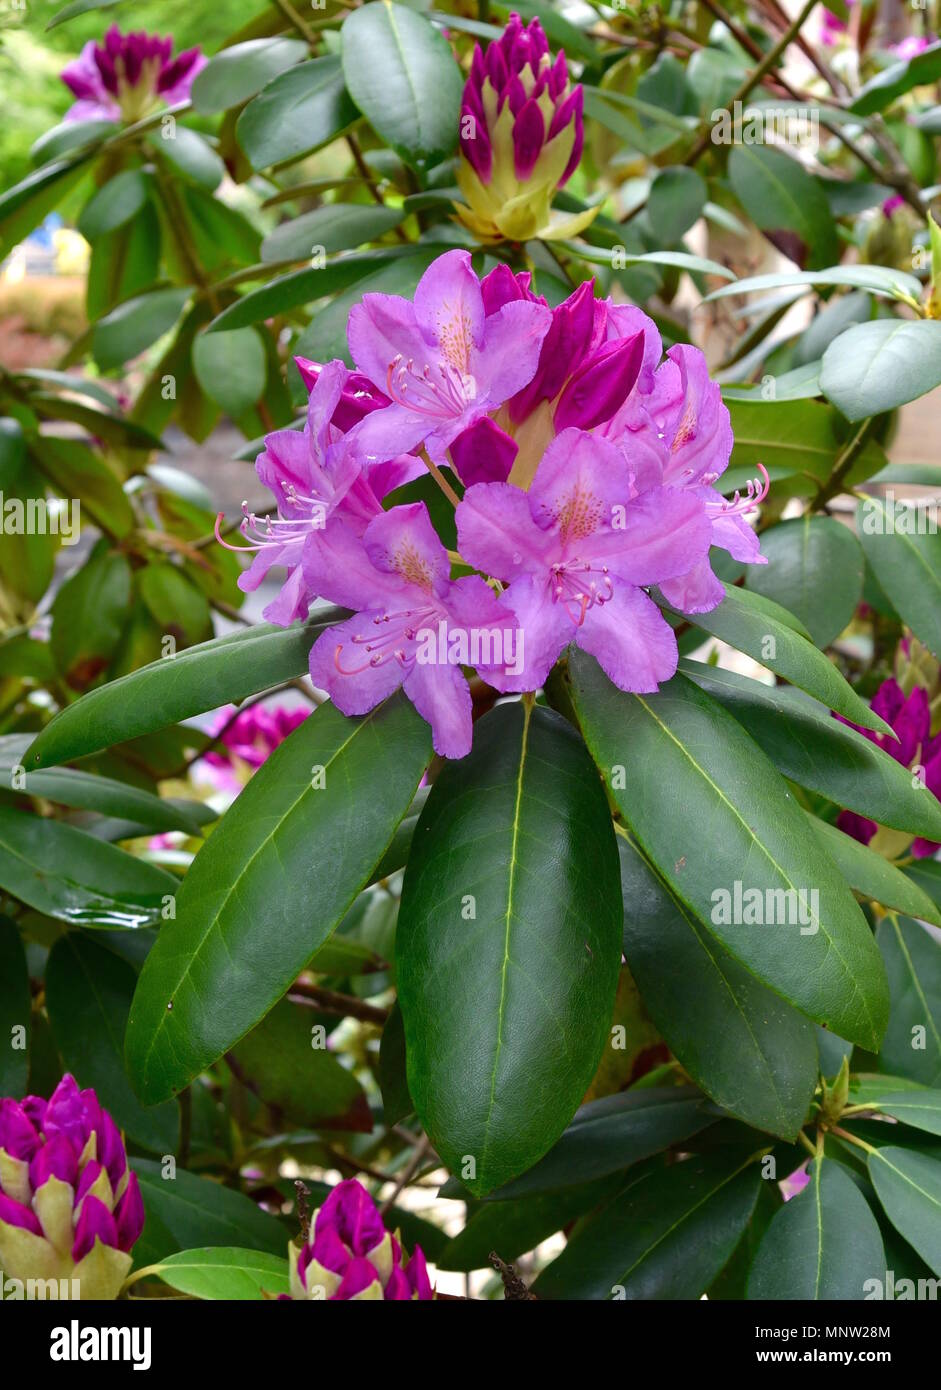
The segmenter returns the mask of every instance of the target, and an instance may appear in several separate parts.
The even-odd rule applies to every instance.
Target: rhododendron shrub
[[[941,384],[941,237],[935,217],[938,54],[926,13],[818,12],[758,4],[430,9],[381,0],[339,7],[257,0],[224,43],[221,16],[196,3],[168,35],[85,2],[52,17],[63,121],[34,146],[32,173],[0,195],[1,287],[30,283],[63,235],[77,257],[83,324],[38,365],[0,328],[0,533],[0,1274],[24,1293],[51,1279],[87,1298],[349,1302],[454,1300],[741,1300],[866,1300],[941,1275],[938,1101],[941,1090],[941,561],[935,465],[910,453],[926,395]],[[342,1316],[272,1306],[271,1319]]]

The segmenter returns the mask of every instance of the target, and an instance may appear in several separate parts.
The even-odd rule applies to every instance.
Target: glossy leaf
[[[289,1271],[287,1259],[259,1251],[229,1247],[215,1247],[182,1251],[162,1259],[154,1271],[169,1286],[190,1297],[205,1300],[258,1300],[289,1293]]]
[[[569,661],[575,707],[587,741],[627,825],[673,891],[743,965],[801,1011],[845,1037],[876,1049],[885,1029],[888,1003],[884,971],[866,922],[844,882],[814,840],[805,819],[762,751],[720,706],[680,675],[651,696],[623,694],[610,684],[592,659],[576,653]],[[756,888],[772,915],[785,917],[783,924],[761,925],[733,907],[734,893]],[[800,893],[804,893],[805,923],[798,926]],[[790,908],[776,895],[789,893]]]
[[[238,142],[254,168],[262,169],[297,157],[331,141],[356,119],[356,110],[346,90],[339,57],[330,54],[298,65],[274,78],[252,99],[239,116],[236,128]]]
[[[882,732],[891,732],[888,725],[872,711],[840,674],[834,665],[778,615],[768,601],[726,584],[726,599],[710,612],[695,615],[690,619],[696,626],[735,647],[857,724]]]
[[[140,295],[126,301],[97,322],[92,332],[92,348],[95,359],[103,371],[116,368],[134,358],[154,343],[175,325],[191,293],[188,288],[163,288]]]
[[[894,920],[889,916],[879,924],[876,938],[887,968],[891,1004],[888,1029],[879,1056],[879,1068],[894,1076],[903,1076],[929,1087],[941,1086],[941,945],[918,923],[904,917]]]
[[[699,1298],[733,1253],[755,1205],[761,1181],[759,1166],[750,1160],[739,1164],[723,1153],[704,1158],[692,1158],[665,1168],[652,1161],[630,1179],[625,1188],[573,1234],[562,1254],[543,1271],[532,1288],[538,1297],[549,1299],[677,1300]]]
[[[751,1125],[793,1139],[806,1117],[817,1079],[817,1052],[813,1025],[771,992],[729,954],[646,862],[634,843],[623,834],[618,837],[625,911],[624,952],[649,1013],[686,1072],[718,1105]]]
[[[128,1027],[127,1056],[131,1076],[141,1097],[152,1103],[173,1094],[238,1041],[270,1010],[333,930],[366,881],[409,804],[430,756],[430,730],[403,697],[398,694],[361,719],[346,719],[331,705],[323,704],[278,747],[243,790],[193,862],[177,896],[175,921],[166,923],[143,968]]]
[[[622,916],[614,835],[602,789],[581,740],[559,715],[513,702],[495,709],[476,725],[473,752],[445,768],[434,785],[416,829],[403,888],[396,944],[399,993],[407,1043],[409,1088],[419,1115],[443,1161],[478,1195],[491,1191],[532,1166],[563,1132],[591,1080],[607,1036],[619,965]]]
[[[139,1145],[161,1154],[174,1152],[178,1143],[179,1111],[175,1102],[145,1110],[131,1090],[124,1067],[123,1048],[125,1027],[136,980],[133,968],[100,943],[75,932],[61,936],[50,953],[46,974],[46,1002],[54,1036],[66,1068],[75,1075],[81,1086],[93,1086],[102,1104]]]
[[[264,341],[257,328],[247,327],[227,332],[199,335],[193,343],[193,367],[198,381],[204,392],[232,418],[238,418],[258,402],[265,388],[268,367]]]
[[[880,319],[853,326],[834,340],[824,353],[820,379],[821,388],[828,399],[852,422],[898,407],[918,398],[941,384],[941,324],[930,320]]]
[[[941,656],[941,533],[928,530],[923,534],[898,529],[902,524],[915,527],[919,524],[919,512],[906,509],[901,516],[892,511],[886,499],[871,497],[861,502],[857,511],[857,525],[865,556],[883,590],[904,621],[936,656]],[[939,344],[941,348],[941,324],[938,324]],[[916,362],[915,354],[910,354],[911,361]]]
[[[818,1159],[810,1167],[811,1182],[779,1209],[761,1243],[750,1272],[747,1297],[751,1300],[864,1300],[866,1280],[884,1277],[885,1261],[881,1236],[873,1213],[851,1177],[838,1163]]]
[[[426,167],[439,162],[454,150],[458,134],[463,77],[446,38],[422,16],[411,8],[384,0],[375,0],[347,16],[341,30],[343,70],[349,94],[380,136],[407,162]]]
[[[0,887],[38,911],[74,925],[132,928],[159,923],[162,909],[177,889],[177,880],[163,870],[61,822],[29,815],[0,806]]]
[[[745,581],[750,590],[774,600],[796,615],[808,630],[816,646],[825,647],[841,633],[851,620],[862,593],[864,564],[862,551],[851,530],[832,518],[806,516],[769,528],[761,535],[762,552],[768,561],[767,565],[749,567]]]
[[[777,249],[803,269],[832,265],[838,255],[838,245],[834,223],[824,193],[801,163],[775,146],[760,144],[737,144],[731,150],[728,166],[729,181],[736,196],[749,215]]]
[[[930,838],[941,838],[941,806],[919,786],[914,785],[912,773],[876,744],[831,715],[830,711],[798,690],[785,686],[771,686],[725,669],[683,659],[679,668],[727,709],[764,750],[784,776],[864,816],[877,817],[885,825]]]
[[[876,1149],[868,1155],[868,1168],[873,1185],[885,1211],[893,1225],[931,1267],[935,1275],[941,1276],[941,1163],[937,1158],[905,1148],[890,1145]]]
[[[149,733],[229,702],[235,702],[306,672],[310,647],[324,624],[340,616],[338,610],[321,610],[308,624],[296,624],[287,629],[271,624],[259,624],[248,629],[234,631],[141,668],[87,694],[83,699],[63,709],[37,737],[24,759],[27,769],[49,766]]]
[[[858,893],[885,908],[892,908],[941,927],[941,913],[929,897],[913,882],[890,862],[838,828],[810,816],[809,821],[824,847],[846,880]]]
[[[238,1242],[240,1247],[265,1252],[283,1259],[290,1233],[276,1218],[264,1212],[246,1195],[209,1178],[199,1177],[176,1166],[171,1170],[162,1162],[134,1158],[131,1165],[138,1176],[146,1213],[145,1229],[134,1249],[135,1265],[139,1267],[160,1261],[177,1252],[200,1247],[226,1247]]]
[[[192,99],[195,109],[202,114],[213,114],[239,105],[254,95],[283,71],[307,56],[309,46],[300,38],[278,37],[252,39],[226,47],[212,57],[206,67],[197,75],[192,88]]]

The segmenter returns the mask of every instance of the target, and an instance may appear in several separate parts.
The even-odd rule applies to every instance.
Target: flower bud
[[[80,1090],[73,1076],[65,1075],[48,1102],[32,1095],[19,1102],[7,1097],[0,1101],[0,1267],[8,1280],[75,1280],[81,1299],[115,1299],[132,1265],[130,1251],[144,1225],[144,1210],[136,1175],[129,1170],[124,1145],[113,1119],[101,1107],[93,1090]]]
[[[417,1245],[410,1259],[404,1259],[400,1240],[385,1230],[380,1212],[366,1190],[356,1179],[339,1182],[315,1216],[308,1240],[299,1251],[295,1245],[289,1246],[292,1297],[303,1300],[431,1300],[433,1296],[423,1253]]]
[[[571,237],[594,220],[595,209],[552,222],[551,198],[576,169],[583,147],[583,90],[570,84],[564,51],[553,60],[539,19],[526,26],[514,12],[501,38],[489,44],[485,52],[477,44],[462,101],[460,139],[462,153],[456,178],[466,203],[455,205],[462,223],[483,242]]]

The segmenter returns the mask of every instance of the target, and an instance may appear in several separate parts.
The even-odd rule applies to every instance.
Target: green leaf
[[[463,77],[446,38],[421,15],[403,5],[377,0],[346,16],[341,31],[343,69],[350,96],[377,132],[408,164],[426,168],[443,160],[454,150],[458,137]]]
[[[363,886],[407,808],[430,756],[430,730],[400,693],[361,719],[346,719],[330,703],[321,706],[284,741],[252,778],[196,857],[177,895],[176,919],[165,925],[143,968],[128,1027],[127,1054],[130,1073],[141,1097],[152,1103],[173,1094],[238,1041],[270,1010],[333,930]]]
[[[30,984],[26,957],[19,931],[11,918],[0,915],[0,1096],[21,1096],[27,1092],[32,1015]]]
[[[794,1138],[805,1120],[817,1079],[817,1051],[813,1026],[759,982],[722,947],[646,862],[634,843],[622,832],[618,840],[625,911],[624,952],[645,1004],[660,1033],[687,1072],[718,1105],[749,1124],[785,1138]]]
[[[337,356],[349,361],[347,330],[350,308],[367,293],[396,294],[411,297],[424,271],[441,252],[441,246],[416,243],[411,254],[390,260],[364,278],[357,278],[355,283],[315,314],[311,322],[295,342],[293,350],[296,355],[307,356],[319,361],[327,361]],[[312,272],[323,276],[325,271]]]
[[[644,1087],[595,1100],[581,1107],[561,1137],[540,1162],[524,1174],[489,1194],[485,1201],[499,1204],[548,1192],[556,1192],[617,1173],[702,1131],[715,1121],[715,1114],[706,1100],[692,1087]],[[443,1192],[452,1194],[448,1183]]]
[[[197,380],[205,393],[231,417],[236,419],[256,404],[264,391],[267,377],[267,361],[265,344],[259,330],[249,327],[230,331],[199,335],[193,343],[193,365]]]
[[[852,422],[890,410],[922,396],[941,384],[941,323],[926,319],[902,320],[893,318],[876,320],[854,325],[832,342],[823,355],[820,383],[824,395]]]
[[[195,109],[202,114],[213,114],[237,107],[261,90],[266,84],[285,70],[306,57],[309,51],[307,43],[299,38],[279,37],[259,38],[232,45],[215,54],[193,82],[191,97]]]
[[[158,924],[165,898],[174,894],[178,880],[163,870],[61,822],[24,814],[0,805],[0,887],[38,911],[77,926],[104,926],[118,928],[132,928]]]
[[[491,1251],[498,1250],[502,1259],[512,1261],[573,1222],[600,1201],[612,1197],[624,1181],[618,1174],[605,1179],[512,1202],[486,1203],[473,1212],[463,1230],[450,1240],[434,1261],[439,1269],[465,1271],[489,1267]]]
[[[564,1130],[592,1078],[607,1037],[620,961],[621,907],[614,836],[601,785],[579,738],[560,715],[516,702],[498,707],[476,725],[473,751],[463,760],[447,765],[433,787],[417,826],[404,882],[396,942],[399,994],[407,1042],[409,1088],[419,1115],[441,1158],[477,1196],[509,1181],[541,1158]]]
[[[941,532],[922,534],[899,529],[899,522],[916,527],[919,514],[907,509],[898,517],[887,499],[868,496],[857,508],[857,526],[864,554],[880,585],[903,620],[937,657],[941,657]]]
[[[195,643],[212,631],[211,611],[206,596],[180,567],[169,562],[157,562],[149,564],[138,572],[137,579],[140,597],[164,638],[171,637],[184,647]]]
[[[765,751],[783,775],[845,807],[897,829],[928,838],[941,839],[941,808],[920,784],[914,785],[912,774],[876,744],[846,724],[833,718],[829,710],[800,691],[787,686],[770,686],[721,668],[683,659],[679,668],[725,707]]]
[[[55,14],[46,25],[46,29],[50,30],[74,18],[92,11],[110,9],[122,3],[124,0],[72,0],[69,4]]]
[[[274,317],[296,307],[345,289],[396,257],[395,247],[382,252],[370,252],[338,259],[320,269],[302,269],[280,277],[248,293],[227,308],[211,322],[206,331],[212,333],[240,328],[270,317]],[[268,272],[268,266],[258,266],[259,274]]]
[[[236,139],[254,168],[261,169],[293,159],[331,141],[355,120],[357,113],[345,87],[339,56],[329,55],[300,64],[274,78],[243,110],[236,124]]]
[[[172,138],[167,138],[163,129],[148,132],[148,142],[159,150],[164,159],[192,182],[210,191],[214,191],[226,174],[225,162],[201,134],[178,123],[173,129]]]
[[[400,208],[340,203],[330,203],[283,223],[267,236],[261,246],[262,261],[273,261],[309,259],[319,252],[330,253],[349,250],[380,237],[403,220],[404,210]]]
[[[911,880],[890,862],[838,828],[816,819],[808,813],[810,824],[843,876],[853,889],[874,903],[929,921],[941,928],[941,913],[929,897]]]
[[[373,1126],[368,1102],[358,1081],[326,1047],[325,1037],[318,1042],[319,1027],[310,1010],[282,999],[227,1057],[236,1075],[273,1110],[295,1124],[317,1129],[369,1132]]]
[[[851,1093],[851,1100],[854,1105],[871,1103],[874,1109],[888,1115],[909,1126],[941,1136],[941,1090],[933,1090],[909,1088],[899,1091],[893,1091],[887,1078],[882,1087],[875,1086],[863,1101]]]
[[[58,206],[83,176],[88,155],[55,161],[32,173],[15,186],[0,195],[0,256],[5,258],[15,245],[42,223],[47,214]]]
[[[839,246],[834,223],[824,192],[805,168],[795,159],[774,146],[741,144],[733,147],[729,155],[728,174],[733,191],[744,209],[777,249],[802,269],[831,266],[839,258]]]
[[[941,1276],[941,1162],[925,1154],[901,1147],[885,1146],[870,1152],[868,1158],[869,1173],[879,1199],[892,1224],[923,1258],[937,1276]]]
[[[52,604],[51,651],[60,673],[73,688],[83,690],[101,675],[110,660],[127,617],[131,594],[131,569],[124,554],[99,548],[63,585]]]
[[[750,590],[777,602],[800,618],[817,646],[824,648],[840,634],[851,620],[862,593],[864,564],[859,543],[849,528],[832,519],[807,515],[764,530],[761,539],[762,551],[768,562],[766,566],[750,566],[745,582]]]
[[[174,1253],[198,1247],[231,1247],[238,1241],[238,1247],[262,1251],[283,1259],[290,1233],[277,1219],[261,1210],[254,1201],[236,1190],[212,1179],[198,1177],[180,1168],[156,1161],[135,1158],[130,1162],[139,1179],[146,1213],[146,1222],[141,1236],[134,1249],[136,1267],[162,1261]]]
[[[698,627],[752,657],[780,677],[786,679],[858,725],[891,735],[891,729],[859,696],[830,661],[781,618],[767,599],[725,583],[726,597],[720,605],[709,613],[695,615],[689,620]]]
[[[539,1298],[562,1299],[677,1300],[699,1298],[727,1262],[748,1222],[758,1196],[761,1180],[758,1166],[750,1160],[736,1167],[727,1153],[703,1158],[692,1158],[665,1168],[653,1161],[633,1176],[622,1192],[575,1230],[562,1254],[543,1271],[532,1288]]]
[[[397,1000],[387,1019],[381,1038],[378,1077],[383,1102],[383,1122],[388,1126],[394,1125],[413,1113],[414,1107],[408,1088],[406,1069],[406,1053],[404,1027]]]
[[[183,831],[191,835],[200,835],[199,821],[183,807],[130,784],[90,773],[80,769],[64,768],[49,771],[37,770],[13,779],[14,774],[21,765],[0,746],[0,783],[26,795],[44,798],[59,805],[95,811],[102,815],[124,818],[152,831]]]
[[[681,165],[661,169],[656,175],[651,186],[647,206],[647,216],[659,242],[669,246],[680,240],[700,217],[708,195],[707,183],[694,169]]]
[[[818,270],[788,271],[745,278],[723,286],[706,296],[706,302],[726,296],[762,292],[772,289],[799,286],[835,285],[869,290],[874,293],[896,298],[903,296],[920,299],[922,288],[921,282],[914,276],[891,267],[876,265],[854,264],[833,266]]]
[[[56,491],[66,499],[77,499],[92,521],[110,535],[123,539],[134,526],[134,513],[118,478],[101,455],[77,440],[41,435],[32,440],[30,446],[31,457]],[[108,433],[108,418],[97,412],[92,415],[92,423],[103,428],[102,435]],[[153,447],[154,442],[151,438],[144,447]],[[139,448],[142,440],[136,439],[135,444]]]
[[[871,1278],[882,1279],[886,1265],[881,1236],[871,1209],[848,1173],[839,1164],[817,1159],[810,1167],[811,1182],[781,1207],[772,1220],[757,1253],[748,1280],[748,1300],[862,1300],[866,1297],[865,1282]]]
[[[728,401],[734,438],[731,469],[722,477],[723,492],[742,487],[756,474],[759,463],[766,467],[772,482],[788,481],[787,495],[809,495],[828,479],[844,445],[848,427],[833,406],[817,400],[732,400]],[[848,474],[847,485],[852,485],[878,471],[886,461],[876,443],[870,443],[862,452]]]
[[[915,87],[936,82],[941,76],[941,43],[934,43],[910,58],[890,65],[866,83],[849,106],[851,112],[864,116],[883,111],[897,99]]]
[[[55,1039],[66,1068],[74,1073],[80,1085],[94,1087],[101,1102],[123,1130],[144,1147],[160,1154],[175,1152],[179,1137],[179,1107],[173,1102],[146,1110],[133,1094],[124,1069],[123,1054],[124,1033],[136,979],[135,970],[105,946],[77,932],[62,935],[52,948],[46,970],[45,984],[47,1008]]]
[[[35,740],[24,759],[26,767],[37,768],[60,763],[166,727],[230,702],[238,703],[247,697],[306,673],[311,645],[325,625],[343,615],[337,609],[316,612],[312,620],[285,628],[272,624],[261,624],[228,634],[154,662],[93,691],[59,712]]]
[[[96,362],[103,371],[115,368],[136,357],[175,325],[191,293],[190,288],[163,288],[137,296],[119,305],[95,325],[92,334],[92,349]]]
[[[744,966],[802,1012],[847,1038],[875,1050],[885,1029],[888,1002],[884,970],[863,915],[829,858],[818,846],[803,816],[763,752],[722,708],[681,675],[649,697],[618,692],[590,658],[575,652],[570,659],[573,700],[585,737],[621,813],[641,847],[682,901]],[[772,915],[789,919],[774,926],[726,919],[753,915],[732,907],[736,892],[756,889]],[[805,912],[796,911],[803,891]]]
[[[151,187],[151,179],[140,169],[127,169],[115,175],[98,190],[86,205],[78,219],[78,231],[90,241],[125,224],[137,215],[148,199]]]
[[[941,946],[920,924],[904,917],[897,920],[888,917],[879,924],[876,938],[887,968],[891,1004],[889,1024],[879,1057],[879,1068],[895,1076],[904,1076],[927,1086],[941,1086]]]
[[[289,1268],[287,1259],[259,1251],[229,1246],[181,1251],[160,1261],[153,1271],[169,1286],[191,1297],[204,1300],[260,1300],[289,1292]]]

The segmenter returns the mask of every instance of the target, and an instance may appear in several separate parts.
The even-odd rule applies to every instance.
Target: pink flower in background
[[[73,1076],[66,1073],[48,1101],[29,1095],[19,1102],[7,1097],[0,1101],[0,1265],[7,1279],[75,1279],[82,1299],[115,1299],[132,1266],[131,1250],[143,1228],[145,1214],[136,1174],[130,1170],[124,1145],[114,1120],[100,1105],[93,1089],[80,1090]]]
[[[871,709],[885,720],[895,732],[897,739],[853,724],[840,715],[833,714],[839,721],[847,724],[886,752],[904,767],[922,769],[923,781],[929,792],[941,799],[941,734],[930,735],[931,715],[927,694],[921,687],[916,686],[907,697],[896,680],[891,678],[882,683],[871,702]],[[837,825],[847,834],[866,845],[871,841],[879,828],[877,823],[852,811],[843,810],[837,820]],[[910,852],[916,859],[934,855],[941,845],[918,836],[912,843]]]
[[[122,34],[116,25],[111,25],[101,45],[90,40],[79,57],[63,69],[61,78],[78,99],[65,116],[66,121],[99,120],[133,122],[143,117],[161,101],[171,105],[188,99],[193,81],[208,61],[197,46],[172,57],[173,40],[140,32]]]
[[[337,1183],[316,1215],[308,1238],[299,1252],[295,1246],[289,1246],[291,1295],[294,1299],[338,1301],[354,1300],[431,1301],[434,1297],[422,1249],[417,1245],[410,1258],[406,1256],[398,1238],[385,1230],[381,1214],[366,1189],[355,1178]]]
[[[223,708],[216,716],[209,730],[210,737],[217,739],[221,733],[220,745],[204,754],[197,765],[212,768],[212,780],[220,790],[238,792],[245,779],[239,776],[240,767],[256,770],[284,740],[307,718],[310,711],[304,707],[290,708],[283,705],[268,706],[256,704],[236,714],[234,707]]]
[[[888,50],[900,61],[907,61],[923,52],[936,41],[933,37],[922,35],[909,35],[897,43],[890,45]]]

